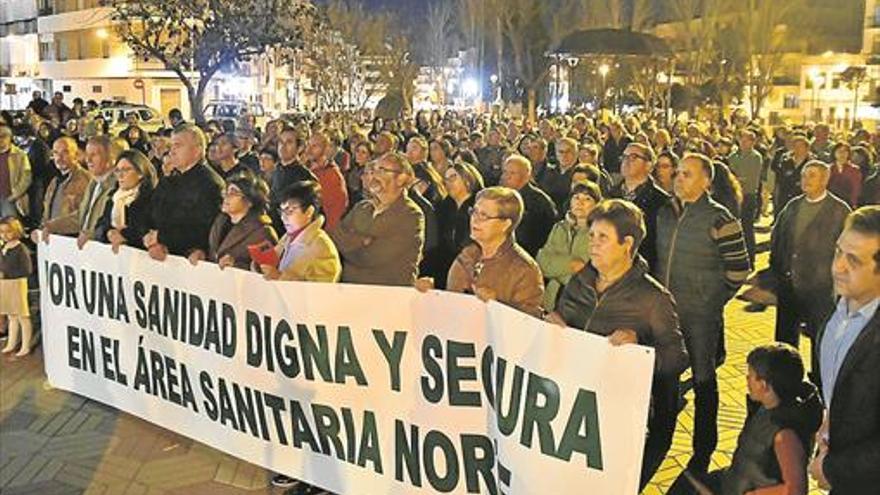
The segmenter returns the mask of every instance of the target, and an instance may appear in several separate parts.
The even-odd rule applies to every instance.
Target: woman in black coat
[[[444,181],[448,195],[437,204],[436,213],[438,223],[439,245],[435,252],[437,257],[436,264],[438,273],[446,274],[463,247],[471,243],[470,232],[470,210],[474,204],[476,193],[484,188],[482,176],[476,168],[469,164],[458,162],[451,165],[444,175]],[[446,276],[435,277],[436,288],[445,288]]]
[[[102,216],[96,225],[96,240],[112,243],[115,252],[120,244],[139,248],[143,247],[142,238],[148,231],[152,193],[156,183],[156,175],[151,162],[146,155],[137,150],[131,149],[122,152],[117,160],[114,172],[117,178],[117,188],[107,203]]]

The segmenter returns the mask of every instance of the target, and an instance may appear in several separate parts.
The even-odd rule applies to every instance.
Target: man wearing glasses
[[[363,179],[370,198],[356,204],[330,234],[344,261],[342,278],[343,282],[375,285],[412,286],[416,280],[422,247],[424,243],[425,222],[423,213],[405,192],[414,175],[410,164],[405,155],[390,151],[365,167]]]
[[[640,143],[630,143],[625,149],[622,157],[621,172],[624,179],[612,193],[613,197],[629,200],[640,208],[645,215],[646,236],[639,249],[639,253],[648,263],[653,270],[657,264],[656,243],[656,236],[657,214],[662,207],[670,202],[670,195],[657,185],[651,176],[651,172],[655,158],[653,151],[650,147]]]

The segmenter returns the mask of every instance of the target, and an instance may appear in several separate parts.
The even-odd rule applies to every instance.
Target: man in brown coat
[[[364,182],[371,198],[360,202],[344,217],[338,227],[329,233],[343,259],[342,282],[377,285],[412,286],[416,280],[424,237],[425,223],[421,210],[405,193],[406,188],[413,178],[413,170],[405,156],[396,152],[388,152],[364,169]]]
[[[91,174],[80,165],[77,158],[78,150],[76,142],[71,137],[61,137],[54,142],[52,149],[52,153],[55,166],[59,169],[60,175],[52,179],[47,188],[44,200],[43,216],[41,229],[43,241],[47,241],[50,233],[71,236],[79,235],[80,229],[78,211],[86,191],[91,184],[92,178]]]

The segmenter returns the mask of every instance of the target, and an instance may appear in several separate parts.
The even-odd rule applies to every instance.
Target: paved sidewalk
[[[0,492],[4,495],[35,494],[179,494],[183,495],[280,494],[285,491],[269,487],[270,474],[264,470],[136,418],[66,392],[44,389],[42,353],[37,351],[31,357],[14,361],[0,357]],[[771,341],[775,315],[773,307],[762,313],[745,313],[742,301],[734,301],[726,308],[728,362],[719,370],[721,395],[719,448],[713,460],[714,468],[729,464],[745,412],[745,356],[754,346]],[[645,494],[663,494],[689,459],[693,396],[691,392],[688,406],[681,415],[672,451]],[[767,253],[759,256],[759,265],[766,265]],[[814,488],[811,494],[821,493]]]

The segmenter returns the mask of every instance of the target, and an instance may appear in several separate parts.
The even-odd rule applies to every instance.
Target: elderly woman
[[[569,209],[564,218],[555,224],[545,245],[539,251],[536,259],[548,284],[544,296],[544,308],[554,308],[560,291],[572,277],[583,269],[589,259],[589,230],[587,224],[587,219],[592,210],[603,199],[598,185],[592,182],[578,182],[572,184],[568,200]]]
[[[248,246],[261,244],[268,241],[273,244],[278,240],[271,224],[271,220],[265,210],[268,199],[268,187],[265,182],[257,178],[251,173],[245,173],[231,178],[227,183],[223,196],[220,212],[215,219],[210,230],[208,240],[208,253],[198,249],[189,254],[190,263],[194,264],[203,259],[207,259],[218,264],[222,268],[232,266],[242,269],[249,269],[251,260]]]
[[[141,240],[148,230],[152,193],[157,181],[155,170],[147,156],[138,150],[126,150],[121,153],[117,159],[114,171],[117,179],[117,188],[107,203],[102,216],[98,221],[95,228],[95,239],[111,243],[115,253],[121,244],[141,248],[142,244]]]
[[[516,243],[514,232],[522,217],[524,208],[522,198],[516,190],[503,187],[490,187],[477,193],[475,203],[470,212],[470,235],[475,242],[464,248],[454,261],[448,274],[446,287],[449,291],[474,294],[484,301],[495,300],[536,317],[541,315],[544,286],[542,274],[537,264],[525,250]],[[422,291],[430,287],[431,281],[420,279],[416,287]]]
[[[676,424],[679,375],[688,367],[688,358],[671,294],[649,275],[647,265],[638,255],[638,248],[646,233],[644,213],[635,205],[626,200],[605,200],[595,207],[588,217],[590,236],[590,260],[588,265],[570,280],[563,290],[554,312],[547,316],[548,321],[607,337],[612,345],[639,344],[655,348],[655,367],[652,394],[652,414],[649,420],[640,485],[644,487],[659,467],[669,449]]]
[[[281,280],[323,282],[339,282],[342,270],[339,254],[333,242],[323,228],[324,218],[321,212],[321,187],[316,181],[300,181],[292,184],[283,190],[280,199],[280,213],[285,226],[286,232],[274,249],[279,259],[279,266],[260,265],[260,269],[267,280]]]

